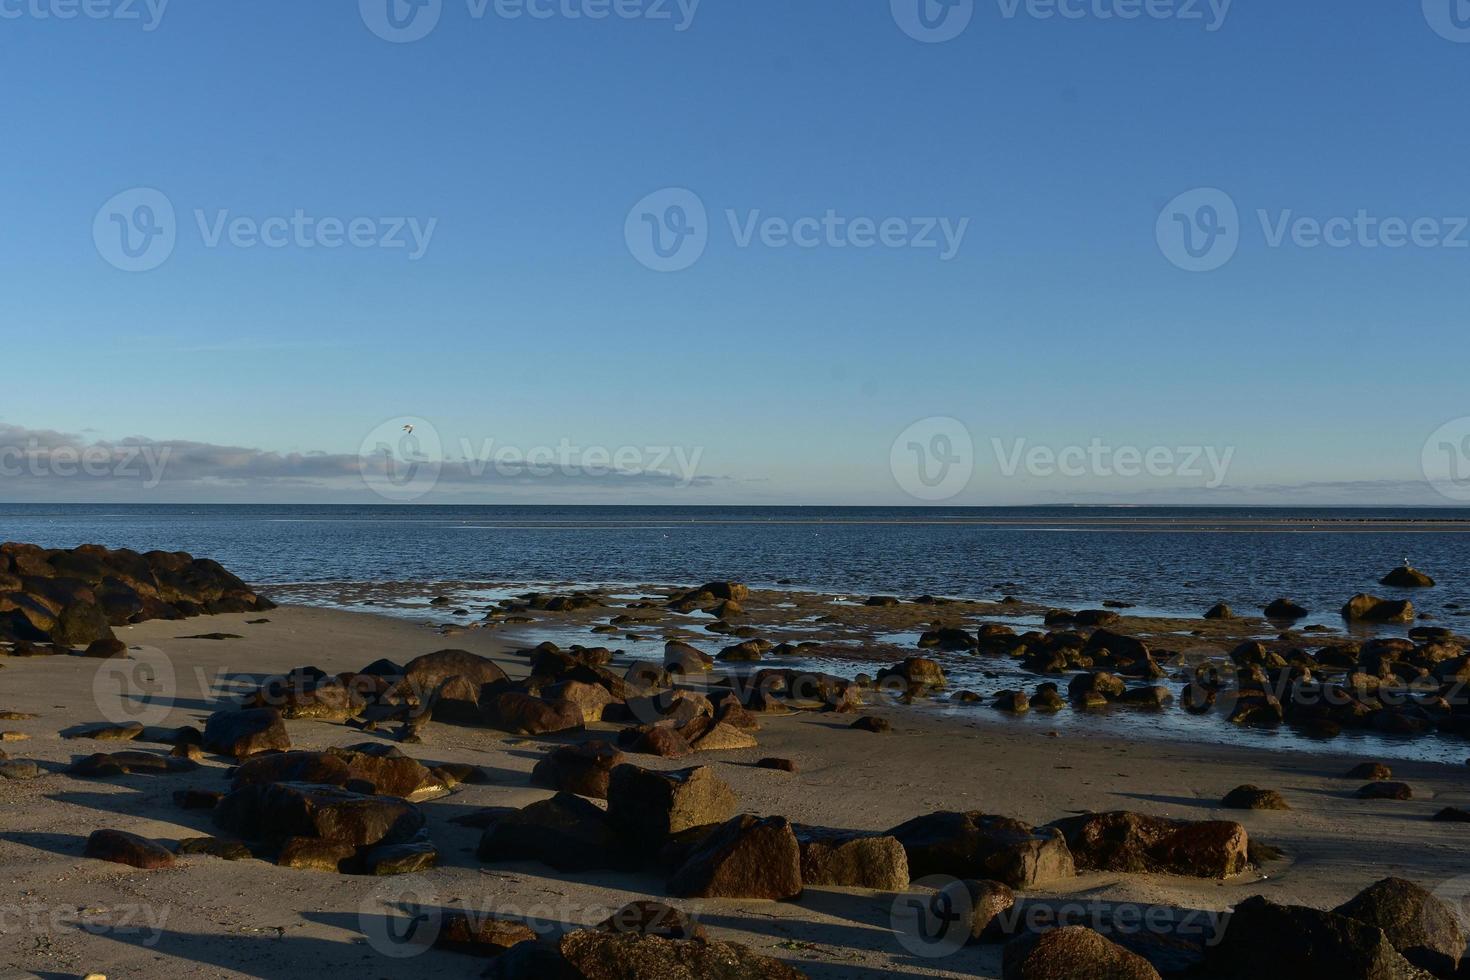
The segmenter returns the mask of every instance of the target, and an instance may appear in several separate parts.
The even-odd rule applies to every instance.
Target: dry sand
[[[111,827],[165,841],[213,834],[207,813],[179,810],[171,800],[177,788],[225,789],[225,765],[212,757],[197,773],[82,781],[58,771],[79,755],[125,748],[165,752],[164,746],[62,740],[60,730],[102,719],[93,680],[116,663],[56,657],[0,660],[0,711],[34,712],[36,719],[0,723],[30,738],[3,746],[13,758],[35,759],[53,771],[31,782],[0,782],[0,969],[17,968],[53,980],[100,972],[111,978],[312,977],[326,969],[359,978],[478,976],[484,961],[436,950],[408,959],[387,958],[368,940],[405,884],[419,886],[419,900],[547,920],[539,928],[558,930],[592,924],[630,898],[662,895],[663,879],[653,875],[563,875],[532,863],[485,868],[473,855],[479,832],[449,821],[485,807],[525,805],[549,794],[526,785],[529,769],[554,739],[528,739],[432,723],[408,753],[430,764],[451,761],[482,765],[494,781],[424,804],[442,866],[407,882],[282,869],[264,862],[190,857],[171,870],[144,872],[81,857],[89,833]],[[1429,820],[1444,805],[1470,806],[1465,767],[1394,761],[1395,776],[1414,786],[1412,802],[1358,801],[1345,771],[1361,757],[1252,750],[1205,744],[1135,741],[1071,732],[1052,738],[1032,719],[1020,726],[984,707],[950,714],[903,707],[876,710],[895,724],[889,736],[847,730],[851,717],[809,714],[763,720],[759,750],[703,755],[737,791],[746,810],[831,826],[879,830],[935,809],[977,809],[1041,823],[1078,811],[1128,808],[1171,817],[1239,819],[1255,838],[1283,849],[1287,858],[1228,882],[1113,874],[1080,875],[1065,890],[1072,897],[1221,910],[1252,894],[1317,906],[1332,906],[1391,873],[1457,894],[1470,889],[1465,845],[1470,826]],[[126,643],[164,652],[175,668],[179,687],[168,725],[199,724],[215,706],[209,686],[311,664],[332,672],[455,646],[498,658],[515,678],[527,670],[502,637],[485,629],[446,639],[414,623],[361,613],[282,607],[254,626],[249,615],[144,624],[118,631]],[[914,955],[898,943],[891,928],[892,894],[809,888],[799,902],[715,901],[688,903],[714,935],[790,961],[815,978],[870,980],[892,976],[999,976],[999,947],[972,947],[942,959]],[[1281,790],[1293,811],[1240,813],[1217,807],[1224,792],[1244,782]],[[387,738],[332,724],[291,722],[293,743],[310,749]],[[772,754],[799,762],[797,775],[754,768],[749,763]],[[218,641],[179,638],[216,630],[244,638]],[[645,766],[677,768],[691,763],[637,757]]]

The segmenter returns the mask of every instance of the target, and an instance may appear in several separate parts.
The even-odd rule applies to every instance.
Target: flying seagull
[[[406,433],[412,433],[415,427],[411,424],[406,424],[402,426],[402,430]]]

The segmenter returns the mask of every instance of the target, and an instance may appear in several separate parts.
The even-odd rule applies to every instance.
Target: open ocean
[[[1082,608],[1110,599],[1137,603],[1137,611],[1194,616],[1218,600],[1248,612],[1281,595],[1294,598],[1336,626],[1335,610],[1356,591],[1385,591],[1376,580],[1406,558],[1441,581],[1440,588],[1414,595],[1417,606],[1442,619],[1470,603],[1470,509],[1088,508],[816,508],[670,507],[102,505],[0,504],[0,537],[62,548],[87,543],[138,549],[182,550],[216,559],[247,580],[261,586],[311,582],[475,582],[677,584],[732,578],[758,587],[789,579],[795,589],[994,598],[1008,592],[1039,603]]]

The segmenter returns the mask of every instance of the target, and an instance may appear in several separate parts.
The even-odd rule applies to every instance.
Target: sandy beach
[[[99,972],[111,978],[311,976],[325,964],[364,977],[477,976],[485,961],[435,949],[401,960],[385,956],[371,939],[410,886],[448,908],[460,906],[523,920],[550,934],[595,924],[629,899],[666,896],[664,878],[654,874],[560,874],[534,863],[484,865],[474,854],[479,831],[453,821],[491,807],[521,807],[551,794],[528,784],[529,770],[551,745],[615,733],[618,725],[592,724],[587,733],[530,739],[434,722],[404,751],[428,764],[459,762],[482,767],[490,780],[422,804],[441,864],[406,881],[282,869],[264,861],[188,857],[171,869],[146,872],[81,857],[87,835],[103,827],[168,842],[216,833],[207,811],[181,811],[171,800],[176,789],[226,789],[227,763],[210,755],[196,772],[83,780],[60,772],[77,757],[119,745],[60,738],[61,729],[103,719],[93,682],[118,662],[50,657],[0,660],[0,710],[36,715],[2,725],[29,738],[4,744],[12,759],[35,759],[49,772],[38,780],[0,782],[0,870],[8,889],[0,931],[0,964],[55,980]],[[1394,776],[1413,785],[1412,801],[1360,800],[1353,795],[1362,782],[1343,776],[1362,756],[1233,748],[1201,742],[1128,740],[1017,724],[988,708],[948,714],[891,705],[869,709],[894,724],[887,736],[850,730],[851,716],[805,712],[762,719],[759,749],[703,753],[693,762],[712,765],[737,793],[741,810],[831,827],[878,831],[935,810],[979,810],[1040,824],[1083,811],[1127,809],[1160,816],[1241,821],[1254,840],[1279,848],[1284,856],[1226,881],[1134,874],[1086,873],[1030,898],[1139,903],[1220,912],[1252,894],[1315,907],[1333,907],[1379,878],[1395,874],[1451,896],[1466,892],[1462,825],[1429,819],[1440,807],[1470,805],[1463,766],[1394,761]],[[309,664],[330,672],[355,670],[382,656],[401,662],[449,646],[492,657],[515,679],[529,671],[505,637],[484,629],[447,638],[414,622],[365,613],[282,606],[266,615],[229,614],[182,622],[152,621],[117,630],[136,656],[163,654],[176,670],[178,693],[165,725],[201,725],[227,691]],[[820,980],[893,976],[1000,977],[1000,945],[973,945],[943,957],[918,956],[896,940],[891,916],[896,894],[809,887],[798,901],[702,900],[673,903],[696,914],[713,936],[789,962]],[[389,739],[336,724],[293,720],[289,725],[293,747],[313,749]],[[1277,789],[1293,808],[1282,812],[1221,810],[1220,797],[1243,782]],[[797,774],[753,767],[765,755],[796,760]],[[680,768],[692,762],[635,756],[648,768]],[[207,632],[239,636],[222,640],[182,638]],[[126,748],[167,752],[139,741]]]

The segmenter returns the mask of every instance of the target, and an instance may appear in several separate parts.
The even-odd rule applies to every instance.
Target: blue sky
[[[1108,502],[1456,503],[1423,485],[1425,441],[1442,425],[1466,452],[1466,292],[1470,277],[1465,112],[1470,40],[1434,1],[1379,3],[1151,0],[1155,16],[1121,19],[1143,0],[1066,0],[1073,17],[1039,16],[1056,5],[977,0],[963,33],[933,44],[904,33],[918,0],[662,0],[619,0],[628,16],[569,17],[615,7],[611,0],[557,0],[517,18],[474,0],[443,0],[434,29],[420,40],[392,44],[368,27],[390,0],[168,4],[91,0],[105,17],[57,18],[69,0],[2,0],[0,26],[6,153],[0,157],[0,341],[10,367],[0,388],[0,420],[17,446],[155,441],[189,452],[197,465],[159,486],[0,477],[0,495],[18,499],[355,499],[364,491],[270,454],[351,457],[388,419],[417,418],[454,461],[465,446],[697,449],[699,480],[456,477],[434,490],[455,499],[731,503],[915,503],[890,450],[903,430],[925,418],[957,419],[973,439],[969,477],[943,503]],[[938,218],[965,229],[953,258],[931,248],[742,245],[730,219],[822,217],[901,221],[907,242]],[[1002,472],[1015,446],[1063,450],[1098,440],[1110,447],[1231,450],[1228,477],[1086,473]],[[1161,211],[1195,188],[1219,188],[1239,210],[1234,257],[1208,273],[1177,268],[1156,236]],[[706,210],[704,253],[677,273],[645,268],[624,233],[635,203],[666,188],[688,188]],[[117,269],[93,235],[100,208],[133,188],[157,189],[176,212],[174,249],[151,271]],[[410,219],[433,232],[415,248],[255,246],[208,237],[222,219],[258,224],[299,213],[313,222],[369,218],[373,242]],[[1354,230],[1344,247],[1271,246],[1267,219],[1397,218],[1456,246],[1386,248]]]

